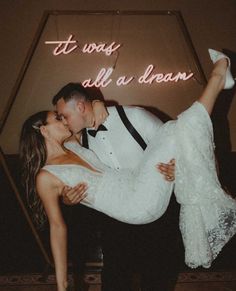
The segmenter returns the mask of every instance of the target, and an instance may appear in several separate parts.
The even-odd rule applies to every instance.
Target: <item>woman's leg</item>
[[[224,87],[226,78],[226,74],[227,68],[229,64],[227,58],[223,58],[219,60],[214,64],[214,67],[209,80],[206,87],[203,92],[198,101],[203,105],[209,114],[211,114],[214,105],[217,97],[220,92]]]
[[[211,76],[207,85],[198,101],[192,106],[178,117],[175,133],[176,139],[176,169],[175,192],[178,201],[181,205],[180,218],[180,227],[185,247],[185,261],[188,266],[195,268],[199,266],[210,267],[211,263],[217,256],[223,247],[236,232],[236,202],[224,192],[218,180],[215,164],[213,136],[213,128],[208,114],[211,114],[216,99],[220,91],[224,88],[232,88],[234,82],[232,77],[229,72],[227,57],[218,53],[218,61],[213,61],[215,64]],[[225,82],[230,80],[232,86],[225,86]]]

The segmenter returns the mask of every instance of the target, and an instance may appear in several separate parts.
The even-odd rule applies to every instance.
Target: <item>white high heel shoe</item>
[[[228,65],[226,73],[225,83],[224,85],[224,89],[232,89],[235,84],[235,80],[234,80],[230,71],[230,61],[229,57],[228,57],[224,54],[223,53],[212,49],[208,49],[209,54],[211,59],[213,63],[215,63],[219,60],[223,58],[226,58],[228,61]]]

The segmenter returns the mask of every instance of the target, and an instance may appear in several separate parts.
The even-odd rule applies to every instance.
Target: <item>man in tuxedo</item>
[[[168,290],[167,284],[177,275],[171,271],[174,263],[172,259],[175,254],[176,239],[175,239],[165,216],[152,223],[145,225],[131,225],[123,223],[102,214],[97,214],[102,222],[100,226],[101,230],[101,235],[103,255],[102,286],[103,291],[132,291],[132,277],[135,273],[140,274],[140,283],[142,291],[163,291]],[[83,145],[94,151],[102,162],[110,167],[118,170],[123,169],[133,169],[138,166],[139,162],[142,158],[145,149],[151,139],[158,131],[162,123],[157,117],[142,108],[125,106],[126,107],[108,107],[108,116],[98,130],[94,130],[95,120],[91,99],[84,87],[77,83],[70,83],[65,86],[54,96],[53,101],[59,115],[63,121],[75,135],[79,134],[83,129],[82,141]],[[165,179],[169,180],[173,180],[174,162],[170,160],[169,164],[163,164],[159,165],[159,170],[163,172]],[[67,193],[67,198],[74,204],[80,201],[81,193],[76,189],[70,189]],[[176,233],[178,227],[176,222]]]

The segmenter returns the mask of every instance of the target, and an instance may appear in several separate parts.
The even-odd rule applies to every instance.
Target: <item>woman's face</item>
[[[61,119],[56,113],[51,111],[51,112],[48,113],[47,120],[46,128],[48,137],[57,140],[55,141],[63,142],[64,140],[72,135],[70,131],[67,126],[64,125]]]

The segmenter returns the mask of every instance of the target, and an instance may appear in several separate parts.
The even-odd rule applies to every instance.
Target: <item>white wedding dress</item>
[[[180,218],[179,222],[185,248],[185,261],[187,265],[193,268],[200,266],[209,267],[222,248],[236,232],[236,201],[223,191],[217,177],[215,162],[212,124],[208,114],[203,106],[196,101],[190,108],[178,116],[178,120],[165,123],[158,132],[156,137],[150,142],[137,169],[132,172],[130,170],[118,171],[105,166],[96,156],[93,152],[72,143],[65,144],[67,148],[74,152],[90,164],[94,171],[78,165],[47,165],[43,168],[56,176],[67,185],[74,186],[80,182],[88,182],[88,195],[83,203],[88,206],[104,213],[118,220],[133,224],[143,224],[151,222],[162,216],[168,205],[173,188],[177,199],[181,205]],[[176,161],[175,183],[166,182],[160,173],[156,170],[155,165],[159,162],[167,162],[174,157]]]

